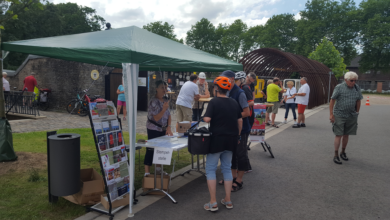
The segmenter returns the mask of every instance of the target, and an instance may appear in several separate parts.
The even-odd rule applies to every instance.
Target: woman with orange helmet
[[[209,103],[203,120],[207,123],[210,123],[210,131],[212,135],[209,153],[207,155],[206,171],[207,181],[210,197],[210,201],[204,205],[204,209],[211,211],[217,211],[218,207],[216,197],[216,172],[219,159],[221,162],[221,171],[224,177],[225,195],[224,199],[221,200],[221,204],[225,206],[229,209],[234,208],[230,198],[233,180],[231,169],[231,164],[233,151],[237,145],[242,126],[241,109],[236,101],[227,97],[226,94],[232,87],[232,82],[226,77],[217,77],[214,81],[215,86],[214,87],[216,96]]]

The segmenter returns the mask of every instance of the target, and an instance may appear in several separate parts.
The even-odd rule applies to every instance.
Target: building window
[[[364,73],[365,74],[370,74],[372,72],[369,70]]]

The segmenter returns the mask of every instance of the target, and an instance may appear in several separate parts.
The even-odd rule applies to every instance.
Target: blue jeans
[[[221,161],[221,171],[224,177],[224,181],[232,181],[233,179],[232,173],[231,171],[232,151],[222,151],[224,152],[213,153],[207,154],[206,169],[205,168],[207,180],[216,180],[216,172],[218,164],[219,158]]]
[[[286,106],[285,119],[287,119],[290,107],[291,109],[293,114],[294,120],[298,119],[296,117],[296,110],[295,112],[296,104],[294,103],[286,103],[285,106]]]

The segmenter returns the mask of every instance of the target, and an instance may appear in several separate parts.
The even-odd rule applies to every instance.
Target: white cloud
[[[144,1],[138,0],[129,1],[121,0],[50,0],[51,2],[56,3],[74,2],[80,5],[87,6],[96,9],[98,15],[102,16],[108,22],[110,22],[113,28],[125,27],[134,25],[140,27],[154,21],[160,21],[167,22],[175,26],[175,33],[178,38],[184,38],[188,29],[203,17],[208,19],[215,25],[222,23],[230,24],[237,19],[241,19],[249,26],[264,24],[273,14],[277,14],[276,3],[281,0],[247,0],[245,1],[235,0],[148,0]]]
[[[294,16],[295,20],[300,20],[301,18],[300,12],[299,12]]]

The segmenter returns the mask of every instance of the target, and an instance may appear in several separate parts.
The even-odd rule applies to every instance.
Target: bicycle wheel
[[[88,102],[84,101],[83,101],[78,110],[79,110],[78,113],[79,116],[84,116],[88,115]]]
[[[67,105],[67,109],[68,113],[74,114],[78,114],[78,110],[80,107],[81,106],[80,101],[76,100],[74,100],[70,101]]]
[[[49,107],[49,99],[47,99],[46,102],[39,102],[38,105],[38,109],[41,111],[46,111]]]

